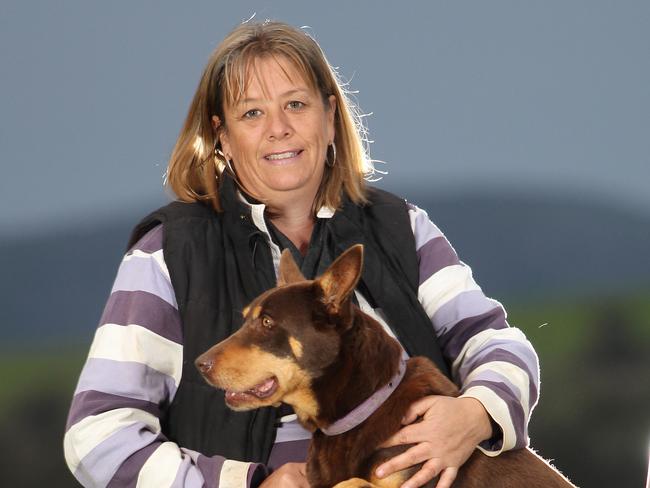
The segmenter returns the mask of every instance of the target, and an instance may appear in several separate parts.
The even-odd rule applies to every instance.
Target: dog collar
[[[399,364],[397,373],[392,377],[388,383],[374,393],[368,398],[342,418],[338,420],[326,427],[319,429],[325,434],[329,436],[337,435],[351,430],[359,425],[369,417],[385,402],[400,383],[404,376],[406,369],[406,359],[402,358]]]

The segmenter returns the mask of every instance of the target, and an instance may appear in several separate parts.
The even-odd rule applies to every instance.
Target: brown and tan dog
[[[383,330],[382,326],[352,303],[351,295],[361,275],[363,248],[358,244],[346,251],[317,280],[305,280],[287,250],[282,254],[278,287],[263,293],[244,310],[245,323],[240,330],[199,357],[195,363],[210,384],[225,391],[226,404],[234,410],[246,410],[285,402],[293,407],[302,425],[313,432],[307,463],[307,474],[311,487],[324,487],[397,487],[414,473],[418,466],[407,469],[383,479],[376,478],[373,473],[378,464],[411,446],[383,449],[378,447],[401,428],[400,420],[413,402],[427,395],[459,396],[458,388],[425,357],[413,357],[407,363],[406,372],[396,388],[368,419],[352,430],[336,435],[322,433],[391,381],[400,367],[401,346]],[[527,448],[489,457],[477,450],[460,469],[453,487],[458,488],[482,487],[497,488],[543,488],[573,486],[546,462]]]

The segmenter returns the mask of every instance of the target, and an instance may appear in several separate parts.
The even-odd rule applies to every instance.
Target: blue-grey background
[[[2,379],[0,435],[21,440],[21,448],[8,446],[9,455],[0,457],[0,478],[20,486],[73,484],[62,468],[60,438],[69,399],[131,226],[142,216],[168,199],[162,188],[163,171],[208,55],[231,28],[252,15],[308,27],[357,99],[364,113],[378,169],[387,173],[378,184],[422,206],[441,227],[488,293],[501,301],[538,350],[542,363],[542,399],[531,424],[532,443],[582,486],[641,486],[648,461],[650,344],[650,7],[649,1],[542,1],[321,2],[113,1],[4,1],[0,2],[0,274]],[[40,471],[18,466],[32,466],[35,457],[42,461]]]

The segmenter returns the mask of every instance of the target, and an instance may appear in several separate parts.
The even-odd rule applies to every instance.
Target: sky
[[[358,100],[372,139],[371,155],[386,174],[380,185],[404,194],[425,190],[442,194],[470,192],[528,193],[553,198],[575,198],[598,201],[650,216],[650,1],[456,1],[402,2],[212,1],[0,1],[0,6],[0,147],[0,237],[39,233],[132,213],[134,221],[166,198],[162,189],[162,174],[203,68],[211,51],[234,26],[248,18],[281,20],[309,29]]]

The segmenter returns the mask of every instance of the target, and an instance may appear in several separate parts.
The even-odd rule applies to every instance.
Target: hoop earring
[[[328,147],[328,154],[330,145],[332,148],[333,157],[331,163],[329,157],[326,158],[326,165],[329,167],[334,167],[336,163],[337,156],[335,143],[333,141]]]
[[[234,177],[236,177],[235,173],[233,169],[229,160],[218,146],[218,143],[216,143],[214,149],[214,156],[218,164],[223,165],[230,173]]]

